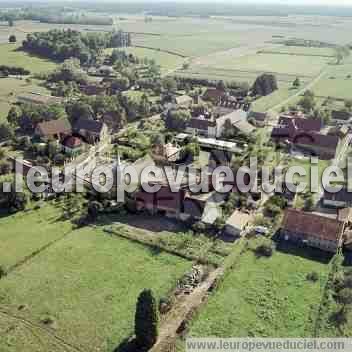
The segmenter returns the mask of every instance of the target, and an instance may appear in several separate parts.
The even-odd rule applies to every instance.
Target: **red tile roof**
[[[322,127],[322,121],[319,119],[294,117],[284,116],[280,116],[278,127],[275,127],[272,131],[272,138],[281,140],[285,139],[295,144],[318,146],[319,147],[330,149],[333,151],[337,148],[339,141],[339,137],[335,135],[326,135],[319,132]]]
[[[293,209],[287,209],[281,226],[282,230],[285,230],[290,232],[304,235],[308,237],[310,236],[319,238],[323,240],[334,241],[338,242],[343,232],[344,228],[344,222],[319,215],[318,214],[308,213],[301,211]]]

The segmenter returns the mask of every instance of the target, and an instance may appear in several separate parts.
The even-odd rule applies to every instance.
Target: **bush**
[[[271,257],[273,255],[274,251],[272,246],[268,244],[263,244],[259,246],[255,249],[256,256],[257,255],[259,257]]]
[[[256,95],[264,96],[268,95],[272,93],[279,88],[278,87],[277,81],[275,76],[271,74],[263,74],[257,78],[252,88],[253,94]]]
[[[202,222],[200,221],[193,224],[192,229],[195,233],[205,233],[206,229],[206,225]]]
[[[9,43],[16,43],[17,41],[17,39],[15,35],[10,35],[9,38]]]
[[[0,266],[0,279],[7,275],[7,273],[3,266]]]
[[[308,281],[315,282],[317,282],[319,279],[319,274],[316,272],[312,272],[306,275],[308,276],[306,277]]]

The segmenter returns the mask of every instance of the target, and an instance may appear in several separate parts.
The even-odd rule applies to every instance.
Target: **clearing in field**
[[[82,351],[113,351],[122,341],[133,333],[135,305],[139,293],[145,288],[152,288],[159,297],[167,294],[169,290],[175,286],[176,282],[191,266],[191,262],[162,252],[156,252],[144,246],[133,243],[127,240],[113,237],[96,228],[84,228],[73,232],[0,281],[0,332],[0,346],[6,346],[6,352],[25,350],[31,352],[42,350],[49,351],[51,344],[58,342],[51,336],[47,336],[47,330],[59,337],[68,344],[72,344]],[[8,325],[4,326],[2,317],[5,311]],[[20,326],[23,319],[30,322],[25,326]],[[62,346],[54,351],[69,351]],[[15,326],[11,320],[16,321]]]
[[[233,269],[229,272],[220,286],[210,299],[207,305],[194,322],[190,332],[190,336],[197,337],[209,336],[224,337],[234,336],[239,337],[257,336],[268,337],[308,337],[312,336],[315,318],[320,302],[323,283],[328,271],[328,264],[313,260],[313,256],[318,254],[308,249],[298,249],[287,244],[284,252],[276,251],[271,258],[258,258],[250,249],[242,255]],[[322,280],[314,283],[307,279],[307,273],[317,272]],[[256,248],[260,241],[256,240],[250,244],[250,248]]]

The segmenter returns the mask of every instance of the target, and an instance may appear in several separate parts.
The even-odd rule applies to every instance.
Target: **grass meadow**
[[[293,89],[292,84],[296,77],[299,77],[301,82],[301,88],[303,88],[324,70],[330,70],[331,66],[332,58],[318,55],[327,55],[331,54],[331,49],[318,50],[317,52],[312,48],[285,47],[274,47],[274,49],[269,48],[266,52],[253,53],[249,55],[245,55],[238,57],[235,52],[231,53],[231,51],[209,56],[209,59],[204,59],[197,63],[197,61],[186,70],[178,70],[177,75],[181,76],[199,78],[205,77],[209,79],[217,80],[247,82],[251,85],[259,75],[265,73],[273,73],[277,78],[279,89],[271,95],[261,98],[254,103],[253,109],[257,111],[266,111],[274,107],[297,93],[297,89]],[[287,49],[288,53],[279,50],[286,50]]]
[[[39,86],[39,81],[33,79],[29,82],[27,82],[23,79],[11,78],[0,78],[0,122],[6,121],[5,120],[12,103],[14,103],[18,94],[26,92],[33,92],[48,93],[48,90],[46,88]]]
[[[37,56],[30,55],[25,52],[20,50],[18,45],[10,44],[0,44],[0,65],[18,66],[30,70],[32,74],[35,73],[47,72],[55,69],[56,65],[55,63],[49,60],[36,57]]]
[[[11,216],[0,218],[0,225],[1,230],[0,239],[0,264],[6,269],[21,261],[49,243],[58,239],[71,230],[72,227],[69,221],[64,222],[60,220],[61,214],[60,210],[52,206],[46,206],[39,210],[33,210],[29,212],[22,212]]]
[[[272,72],[277,74],[313,77],[319,74],[320,72],[331,60],[330,58],[318,57],[301,56],[276,54],[253,54],[237,58],[226,54],[217,56],[216,62],[214,60],[211,66],[215,68],[228,69],[232,69],[241,71],[258,72],[258,73],[265,72]]]
[[[169,71],[177,68],[181,66],[184,61],[182,57],[157,50],[144,48],[135,47],[123,48],[126,53],[131,54],[141,59],[146,58],[150,59],[154,59],[157,64],[161,66],[162,73],[165,73]],[[108,54],[113,49],[107,49]]]
[[[22,350],[24,345],[27,352],[42,351],[70,351],[70,344],[81,350],[98,351],[111,351],[133,333],[135,304],[139,293],[145,288],[152,288],[159,297],[165,295],[175,286],[176,282],[191,266],[191,262],[162,252],[157,253],[144,246],[133,243],[127,240],[109,236],[98,228],[84,228],[70,232],[66,236],[15,269],[0,281],[0,344],[6,352]],[[18,214],[2,220],[0,237],[5,237],[5,242],[1,241],[1,259],[11,265],[44,244],[62,235],[69,227],[56,221],[55,210],[48,208],[24,215],[24,220]],[[66,345],[65,349],[58,341],[53,335],[58,336]],[[23,325],[23,321],[30,322]]]
[[[57,64],[49,60],[39,58],[28,54],[22,51],[18,50],[19,46],[11,44],[0,44],[0,65],[5,65],[22,67],[29,70],[32,74],[36,73],[52,71],[57,65]],[[25,92],[36,92],[47,93],[46,89],[38,85],[38,81],[32,79],[29,83],[24,80],[13,78],[0,78],[0,122],[5,120],[12,103],[15,101],[16,95]]]
[[[191,328],[189,336],[198,337],[206,336],[227,337],[231,336],[242,337],[254,336],[269,337],[308,337],[312,336],[314,324],[321,297],[322,285],[319,281],[315,283],[308,281],[306,275],[314,271],[318,273],[324,280],[328,271],[328,265],[310,258],[307,251],[288,247],[286,252],[276,251],[271,258],[258,258],[252,251],[261,241],[255,240],[251,244],[249,250],[242,255],[237,263],[225,277],[223,281],[215,292],[210,298],[207,305],[195,320]]]

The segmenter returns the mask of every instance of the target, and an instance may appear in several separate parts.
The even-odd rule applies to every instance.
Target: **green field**
[[[171,51],[189,57],[198,57],[216,52],[233,48],[239,45],[235,35],[230,33],[208,33],[204,34],[196,34],[172,37],[164,36],[139,36],[133,41],[135,45],[139,45],[159,49]]]
[[[297,92],[297,89],[292,89],[292,84],[288,84],[284,82],[279,82],[279,89],[273,93],[267,96],[262,97],[255,101],[252,105],[252,109],[255,111],[266,111],[274,107],[289,98],[289,97]]]
[[[334,50],[330,48],[315,48],[311,47],[293,46],[287,46],[283,45],[281,46],[275,47],[268,49],[261,50],[261,53],[268,53],[273,54],[271,53],[287,54],[292,55],[313,56],[321,56],[326,57],[324,56],[334,57]]]
[[[33,73],[37,73],[46,72],[53,70],[56,66],[56,64],[49,60],[40,58],[30,55],[25,52],[18,50],[19,46],[11,44],[2,44],[0,47],[0,65],[18,66],[29,70]]]
[[[35,80],[31,80],[28,84],[24,79],[10,78],[0,78],[0,122],[5,120],[12,103],[16,102],[16,96],[21,93],[28,92],[48,93],[47,89],[38,85],[39,81]]]
[[[233,269],[228,274],[216,292],[211,296],[207,305],[194,322],[189,335],[195,337],[211,336],[224,337],[246,337],[250,336],[271,337],[312,337],[313,326],[321,297],[321,282],[313,283],[306,279],[306,275],[314,271],[325,277],[328,269],[328,265],[303,257],[309,254],[290,248],[288,253],[276,251],[270,259],[264,258],[257,258],[251,250],[243,254]]]
[[[225,53],[224,55],[219,55],[209,66],[214,68],[229,69],[259,73],[266,72],[270,72],[285,75],[313,77],[319,74],[322,69],[331,61],[331,59],[322,57],[313,57],[275,54],[256,54],[244,56],[237,58]]]
[[[166,73],[171,70],[181,67],[184,60],[182,57],[164,52],[157,50],[142,48],[134,47],[124,48],[127,53],[130,53],[137,57],[141,59],[146,58],[150,59],[154,59],[157,64],[161,66],[162,73]],[[108,54],[113,49],[107,49]]]
[[[17,66],[27,69],[33,73],[47,72],[53,70],[57,65],[51,61],[32,56],[22,51],[18,51],[18,46],[10,44],[0,44],[0,65]],[[36,92],[45,93],[49,92],[45,88],[38,86],[38,81],[32,80],[28,84],[25,80],[13,78],[0,78],[0,122],[5,119],[9,110],[17,95],[24,92]]]
[[[350,100],[352,99],[352,78],[330,78],[326,76],[324,78],[320,79],[314,87],[313,90],[316,96],[321,97],[330,97],[339,99]]]
[[[0,223],[1,232],[0,237],[0,264],[6,269],[14,265],[29,256],[34,252],[51,242],[60,238],[66,233],[71,230],[71,226],[70,222],[66,222],[60,221],[61,213],[59,209],[52,206],[46,206],[39,210],[33,210],[27,213],[19,213],[12,216],[1,218]]]
[[[151,22],[146,23],[143,18],[131,18],[125,21],[118,21],[116,27],[133,33],[132,40],[134,44],[159,49],[172,51],[190,57],[197,57],[215,52],[237,47],[241,38],[240,33],[236,33],[235,26],[231,26],[227,21],[221,21],[213,19],[204,20],[195,18],[167,18],[156,18]]]
[[[178,56],[170,54],[156,50],[141,48],[132,47],[130,48],[126,48],[126,52],[130,53],[140,58],[144,58],[146,57],[149,59],[155,59],[156,63],[160,65],[163,73],[167,72],[167,71],[175,69],[181,66],[184,61],[184,59]]]
[[[0,346],[5,352],[25,350],[29,352],[54,350],[59,352],[70,350],[67,346],[50,349],[58,341],[42,329],[47,328],[62,340],[83,350],[96,351],[111,351],[133,332],[135,304],[138,294],[145,288],[152,288],[159,296],[164,295],[175,286],[176,281],[190,267],[191,263],[180,258],[150,250],[146,247],[122,239],[110,237],[100,229],[85,228],[74,231],[42,252],[1,280],[0,286],[0,336]],[[5,220],[9,223],[7,230],[12,232],[14,239],[2,251],[13,251],[21,247],[26,235],[30,238],[35,238],[36,229],[27,233],[25,229],[33,223],[38,225],[38,221],[19,222],[17,218]],[[42,213],[43,231],[49,236],[49,232],[64,232],[64,228],[57,222],[52,229],[48,228],[53,219]],[[45,322],[49,316],[52,322],[48,327]],[[23,319],[31,324],[30,329],[27,324],[22,325]],[[6,311],[6,320],[1,314]],[[39,241],[33,241],[39,247]],[[16,238],[16,228],[19,233]]]
[[[265,73],[273,73],[276,77],[278,82],[279,90],[268,96],[261,98],[254,103],[253,109],[257,111],[266,111],[281,103],[299,91],[296,89],[292,89],[292,84],[296,77],[300,77],[301,85],[300,90],[304,87],[324,70],[328,70],[332,59],[327,57],[317,56],[292,55],[268,53],[247,55],[238,57],[234,54],[224,52],[195,62],[186,70],[177,70],[176,75],[183,77],[206,78],[213,80],[218,80],[244,82],[252,84],[259,75]],[[303,48],[298,50],[303,52],[312,48]]]

